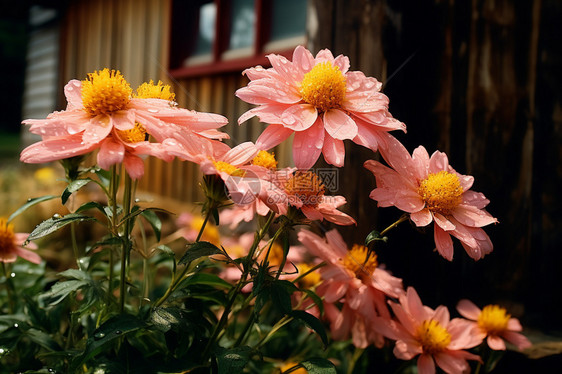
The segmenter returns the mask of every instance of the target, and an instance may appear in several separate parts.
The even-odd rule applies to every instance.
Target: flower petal
[[[302,131],[307,129],[314,125],[318,117],[318,113],[315,107],[309,104],[299,104],[297,105],[293,105],[287,108],[283,113],[281,117],[284,126],[291,129],[295,131]]]
[[[112,139],[113,138],[109,138],[102,143],[99,151],[97,157],[97,162],[100,167],[106,170],[108,170],[111,166],[122,162],[125,154],[125,148],[123,144]]]
[[[342,140],[335,139],[328,135],[324,139],[324,144],[322,149],[322,153],[326,162],[337,167],[341,167],[344,165],[345,153],[345,148],[344,144]]]
[[[280,124],[271,124],[262,132],[256,141],[256,146],[261,150],[268,150],[278,145],[288,138],[295,131]]]
[[[358,132],[358,127],[354,120],[341,110],[334,109],[330,109],[324,113],[323,118],[324,127],[329,135],[335,139],[343,140],[348,139],[352,139],[356,137]]]
[[[324,139],[324,131],[320,119],[317,119],[314,125],[305,131],[300,131],[295,133],[293,141],[293,157],[296,168],[307,170],[314,166],[320,155],[323,147]]]

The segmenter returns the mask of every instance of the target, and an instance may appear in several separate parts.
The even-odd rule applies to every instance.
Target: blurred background
[[[491,201],[488,209],[501,223],[486,229],[496,249],[482,261],[471,261],[457,241],[454,261],[450,264],[433,251],[432,229],[424,233],[404,223],[392,232],[388,243],[376,247],[380,260],[407,284],[416,287],[426,305],[454,307],[460,298],[470,298],[477,304],[502,303],[535,335],[535,341],[562,340],[562,215],[561,183],[562,179],[562,2],[555,0],[477,0],[467,1],[426,0],[412,1],[384,0],[51,0],[0,1],[0,71],[4,72],[0,122],[0,159],[1,215],[9,215],[41,186],[41,165],[21,165],[18,161],[19,150],[36,140],[19,125],[24,118],[44,118],[50,111],[65,109],[63,86],[71,79],[84,79],[89,72],[107,67],[120,70],[133,87],[151,79],[173,85],[179,105],[191,109],[227,115],[232,145],[257,138],[264,126],[255,120],[238,127],[237,118],[251,107],[234,96],[235,90],[248,82],[240,73],[248,67],[268,64],[265,54],[276,53],[291,57],[295,45],[304,44],[314,53],[324,48],[349,56],[352,70],[360,70],[384,83],[383,92],[390,97],[390,113],[407,125],[408,134],[394,133],[410,151],[422,144],[431,153],[436,150],[447,152],[451,165],[460,173],[475,176],[474,190],[484,193]],[[349,198],[345,210],[360,222],[357,227],[340,230],[350,243],[361,243],[372,229],[383,229],[402,214],[393,207],[379,210],[367,194],[374,188],[374,177],[361,166],[376,155],[349,142],[345,167],[339,170],[339,194]],[[140,189],[163,198],[188,203],[198,201],[202,195],[193,180],[199,176],[198,167],[177,161],[168,164],[149,158]],[[290,144],[275,149],[281,166],[291,164]],[[560,355],[544,358],[559,361]],[[31,228],[39,222],[28,222]]]

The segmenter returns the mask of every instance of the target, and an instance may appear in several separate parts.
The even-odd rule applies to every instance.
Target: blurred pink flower
[[[239,124],[254,116],[258,116],[262,122],[270,124],[260,136],[256,143],[261,149],[269,149],[279,144],[294,133],[293,148],[293,155],[296,167],[300,169],[310,169],[322,153],[327,162],[339,167],[344,165],[345,150],[343,140],[349,139],[358,144],[376,151],[379,144],[385,142],[389,136],[388,131],[399,129],[405,131],[405,125],[392,117],[388,110],[389,98],[380,92],[382,84],[374,78],[366,77],[361,71],[349,71],[350,64],[348,57],[341,55],[334,58],[331,52],[326,49],[320,51],[315,58],[305,47],[297,46],[293,54],[293,62],[282,56],[273,54],[267,56],[273,67],[266,70],[260,66],[244,70],[244,74],[250,79],[249,85],[238,90],[236,94],[240,99],[259,106],[245,113],[238,119]]]
[[[472,323],[476,326],[476,331],[482,339],[487,338],[487,342],[489,347],[494,350],[505,350],[506,346],[504,340],[514,345],[519,349],[522,350],[531,346],[531,342],[526,337],[519,333],[522,331],[522,327],[518,319],[511,317],[506,311],[506,309],[496,305],[490,305],[486,306],[481,310],[473,303],[467,299],[463,299],[458,303],[457,308],[458,312],[464,317],[475,322]]]
[[[201,113],[177,108],[160,82],[156,85],[150,83],[163,98],[148,95],[155,95],[153,90],[145,90],[143,86],[139,87],[138,95],[134,96],[129,84],[118,71],[106,69],[89,74],[85,81],[71,80],[64,89],[68,104],[66,110],[52,113],[45,119],[29,119],[22,122],[30,125],[30,131],[41,136],[42,140],[24,149],[20,157],[21,161],[29,163],[41,163],[64,159],[98,150],[97,162],[100,167],[106,169],[115,164],[123,162],[129,175],[136,180],[144,174],[144,164],[139,156],[150,155],[169,161],[173,158],[160,143],[166,139],[176,137],[184,139],[187,135],[194,147],[201,147],[201,142],[209,137],[222,138],[226,135],[215,130],[227,123],[226,118],[217,114]],[[149,134],[157,142],[148,142]]]
[[[435,364],[449,374],[465,373],[470,370],[467,360],[476,360],[481,362],[480,357],[465,351],[476,346],[482,342],[481,336],[475,332],[473,324],[466,320],[460,318],[450,319],[449,310],[444,306],[439,306],[435,310],[423,305],[417,293],[413,288],[408,287],[406,294],[399,296],[399,303],[389,302],[397,320],[386,320],[380,317],[376,317],[374,326],[381,334],[395,341],[394,353],[397,358],[404,360],[409,360],[419,355],[417,362],[418,372],[422,374],[432,374],[436,372]]]
[[[41,260],[40,256],[28,249],[36,250],[38,246],[34,243],[27,244],[27,249],[23,246],[29,234],[25,233],[14,233],[13,229],[13,225],[8,223],[5,219],[0,218],[0,262],[8,263],[16,261],[17,257],[20,257],[33,263],[39,264]]]
[[[326,314],[331,321],[332,332],[336,339],[343,339],[352,333],[354,341],[362,342],[359,347],[364,348],[370,343],[374,343],[379,347],[384,342],[379,334],[364,330],[370,328],[373,317],[380,316],[390,320],[390,314],[386,303],[387,297],[397,298],[403,293],[402,280],[393,276],[378,265],[376,253],[371,253],[367,258],[367,247],[355,245],[350,251],[338,231],[334,229],[327,232],[325,239],[307,230],[301,230],[298,234],[299,241],[313,254],[328,264],[320,269],[322,282],[317,288],[317,293],[324,298],[325,305],[341,301],[345,304],[341,313],[331,312]]]
[[[431,159],[423,146],[419,146],[411,155],[395,138],[387,142],[389,147],[379,150],[392,169],[374,160],[367,160],[363,165],[375,175],[377,187],[371,192],[370,197],[378,202],[378,206],[383,207],[394,206],[410,214],[411,220],[418,226],[427,226],[434,220],[434,237],[437,249],[442,256],[449,260],[453,259],[453,244],[451,235],[459,239],[469,256],[476,260],[493,251],[493,245],[488,236],[481,227],[498,221],[484,209],[489,202],[483,194],[470,190],[474,181],[474,177],[459,174],[449,164],[446,154],[438,151],[434,152]]]
[[[293,206],[301,211],[310,220],[326,220],[339,225],[347,225],[356,224],[356,221],[350,216],[336,209],[346,203],[345,197],[341,196],[325,196],[325,187],[319,176],[310,171],[301,171],[297,170],[287,175],[284,180],[279,183],[283,183],[289,205]]]

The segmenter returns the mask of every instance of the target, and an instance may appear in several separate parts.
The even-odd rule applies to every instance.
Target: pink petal
[[[261,150],[268,150],[276,146],[281,143],[289,137],[294,131],[280,124],[271,124],[262,132],[256,141],[256,146]]]
[[[284,126],[291,129],[295,131],[302,131],[307,129],[314,125],[318,117],[318,113],[315,107],[309,104],[300,104],[296,105],[293,105],[287,108],[283,113],[281,117],[283,122]]]
[[[125,152],[125,148],[123,144],[112,139],[113,138],[109,138],[102,143],[99,151],[97,157],[97,162],[100,167],[107,170],[113,165],[121,163],[123,160]]]
[[[348,139],[354,139],[357,135],[358,129],[357,125],[354,120],[341,110],[334,109],[330,109],[324,113],[323,117],[324,127],[328,134],[335,139],[343,140]]]
[[[233,165],[240,165],[245,164],[249,162],[258,154],[259,150],[254,143],[250,142],[244,142],[233,148],[226,153],[223,157],[223,161],[229,163]]]
[[[313,220],[318,220],[322,221],[325,217],[324,216],[321,212],[314,208],[306,205],[304,205],[300,208],[302,212],[308,219]]]
[[[348,252],[348,247],[340,233],[335,228],[326,232],[325,235],[328,245],[334,250],[333,255],[340,258],[344,258]]]
[[[474,206],[470,205],[461,204],[457,208],[453,210],[452,214],[458,221],[464,225],[472,227],[480,227],[488,225],[493,223],[497,223],[497,219],[493,217],[486,211],[478,208]]]
[[[320,119],[317,119],[314,125],[305,131],[300,131],[295,133],[293,141],[293,157],[296,168],[307,170],[314,166],[322,151],[324,140],[324,130]]]
[[[522,327],[518,319],[514,318],[510,318],[508,321],[507,329],[511,331],[522,331]]]
[[[76,135],[69,136],[62,138],[52,138],[32,144],[23,150],[20,156],[20,161],[27,163],[42,163],[64,159],[88,153],[97,148],[99,144],[84,144],[82,141],[82,134],[78,134]]]
[[[433,220],[433,216],[429,209],[422,209],[422,210],[410,214],[410,219],[419,227],[423,227],[429,225]]]
[[[406,294],[407,306],[408,311],[416,321],[421,322],[427,320],[429,316],[428,315],[426,310],[423,305],[419,296],[415,289],[412,287],[408,287]]]
[[[113,127],[119,130],[128,130],[134,128],[135,124],[135,115],[134,111],[128,110],[120,110],[122,111],[113,112],[111,115],[111,119],[113,122]]]
[[[123,163],[128,174],[133,180],[137,180],[141,178],[144,174],[144,164],[143,160],[139,157],[135,156],[131,154],[126,154],[125,159],[124,157]]]
[[[439,367],[443,369],[447,373],[458,373],[460,374],[465,372],[468,367],[468,364],[465,359],[461,357],[457,357],[446,352],[437,353],[434,357],[436,362]]]
[[[436,372],[435,364],[433,359],[431,355],[425,354],[421,354],[423,355],[420,355],[417,361],[418,374],[435,374]]]
[[[494,350],[506,350],[505,342],[499,337],[495,335],[489,335],[487,339],[487,343],[490,348]]]
[[[342,140],[335,139],[328,135],[324,139],[324,143],[322,153],[326,162],[337,167],[342,167],[344,164],[345,152],[345,148],[344,144]]]
[[[435,213],[434,212],[433,217],[437,225],[442,229],[446,231],[450,231],[455,230],[456,226],[451,222],[445,216],[440,213]]]
[[[429,168],[429,173],[437,173],[441,171],[449,171],[449,164],[447,156],[444,152],[435,151],[432,155],[430,159]]]
[[[82,82],[74,79],[69,81],[64,88],[64,92],[68,103],[66,110],[80,109],[84,109],[82,101],[81,90]]]
[[[293,55],[293,66],[298,69],[301,74],[303,75],[307,72],[311,70],[315,64],[314,58],[309,50],[300,45],[295,48]],[[298,80],[302,80],[302,77],[299,77]]]
[[[22,248],[16,248],[16,254],[20,257],[24,259],[33,263],[38,264],[41,262],[41,257],[35,253],[26,249]]]
[[[87,144],[99,143],[109,136],[113,127],[111,116],[107,115],[98,115],[98,116],[91,118],[87,127],[83,134],[82,140]]]
[[[473,302],[467,299],[464,299],[460,300],[456,307],[458,312],[464,317],[468,319],[476,321],[481,313],[481,309],[476,306]]]
[[[450,316],[449,312],[446,306],[440,305],[435,310],[435,312],[432,318],[433,319],[440,323],[439,324],[443,326],[447,326],[449,324]]]
[[[350,216],[338,210],[334,207],[322,205],[318,207],[323,217],[323,218],[333,223],[340,225],[350,225],[357,224],[355,220]]]
[[[334,60],[333,65],[338,67],[343,74],[346,74],[349,69],[350,65],[350,62],[348,57],[343,55],[338,55]]]
[[[523,335],[519,333],[511,331],[507,331],[502,334],[502,335],[506,340],[512,344],[514,344],[518,349],[523,350],[532,346],[532,343]]]
[[[488,205],[490,201],[481,193],[470,190],[469,191],[465,191],[462,197],[463,199],[463,203],[466,204],[474,206],[479,209],[483,209],[484,208]]]
[[[443,230],[437,225],[434,225],[434,238],[437,250],[446,260],[452,261],[454,249],[452,240],[449,234]]]

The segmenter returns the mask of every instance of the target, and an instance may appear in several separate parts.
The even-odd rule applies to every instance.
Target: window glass
[[[272,20],[270,41],[277,41],[302,36],[305,34],[306,20],[306,0],[273,0],[272,15]]]
[[[215,36],[216,8],[215,2],[208,2],[208,3],[201,5],[199,9],[198,28],[197,39],[192,56],[199,56],[209,54],[212,52],[212,47]]]
[[[254,46],[256,16],[254,6],[254,0],[233,0],[231,4],[232,4],[229,47],[230,50],[250,48]]]

